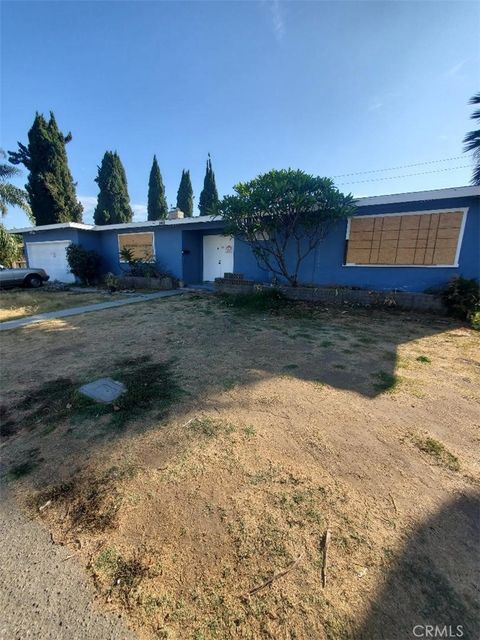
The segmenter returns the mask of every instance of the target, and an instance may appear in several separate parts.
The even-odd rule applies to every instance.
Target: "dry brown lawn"
[[[47,288],[31,289],[25,289],[17,288],[12,290],[0,290],[0,322],[2,322],[36,314],[89,304],[106,301],[111,299],[110,294],[99,292],[87,292],[52,290]]]
[[[480,386],[479,333],[446,319],[376,311],[319,310],[303,314],[239,314],[210,296],[184,296],[29,326],[1,336],[5,438],[2,458],[5,472],[23,504],[51,530],[55,542],[70,545],[74,559],[87,565],[99,593],[99,606],[123,610],[141,638],[338,640],[346,638],[406,640],[416,624],[463,625],[465,638],[478,637],[478,576],[475,549],[478,542]],[[37,399],[43,385],[59,389],[118,371],[120,358],[125,371],[149,357],[160,366],[169,361],[174,393],[167,399],[162,392],[137,406],[126,424],[109,423],[125,410],[82,414],[80,405],[57,398],[50,406],[28,405],[24,398]],[[327,528],[331,530],[326,587],[322,586],[322,538]]]

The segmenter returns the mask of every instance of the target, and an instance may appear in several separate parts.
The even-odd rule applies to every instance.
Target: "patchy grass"
[[[192,419],[194,420],[188,425],[191,431],[197,434],[209,437],[214,437],[219,435],[222,433],[230,433],[234,430],[234,426],[228,423],[206,417]]]
[[[380,393],[393,393],[398,387],[400,383],[400,379],[397,375],[392,373],[388,373],[384,371],[380,371],[374,374],[376,381],[373,385],[374,389]]]
[[[459,471],[460,465],[458,458],[445,448],[445,445],[436,439],[429,437],[424,438],[415,438],[414,441],[415,445],[423,452],[427,454],[439,464],[453,471]]]
[[[94,568],[102,572],[108,573],[113,575],[116,569],[118,560],[118,553],[115,548],[111,547],[105,547],[100,553],[97,557],[94,563]]]
[[[8,475],[11,479],[16,480],[28,475],[34,471],[39,464],[38,460],[28,460],[21,463],[16,464],[11,467],[8,473]]]
[[[478,335],[464,326],[427,316],[347,309],[287,307],[260,313],[238,311],[212,296],[183,296],[34,326],[2,337],[3,402],[7,421],[14,421],[13,433],[3,445],[2,454],[11,465],[26,462],[23,451],[36,445],[44,461],[14,487],[20,497],[43,486],[34,511],[57,541],[73,546],[77,560],[89,567],[101,602],[125,616],[139,636],[154,640],[162,638],[299,638],[325,640],[386,637],[395,640],[409,636],[419,610],[435,611],[434,568],[471,609],[476,596],[471,554],[473,530],[469,520],[477,461],[474,454],[476,416],[480,394],[477,382]],[[104,375],[141,387],[120,410],[82,401],[62,391]],[[411,441],[420,426],[433,439],[444,442],[445,451],[419,451]],[[331,529],[327,590],[321,586],[321,540],[327,527]],[[447,473],[439,462],[448,448],[459,456],[462,473]],[[298,564],[257,593],[249,592],[289,567],[299,557]],[[361,633],[362,621],[379,613],[385,617]],[[436,354],[429,366],[417,365],[415,358],[422,353]],[[42,387],[48,374],[65,383]],[[415,581],[407,568],[424,567]],[[123,429],[115,428],[118,413],[123,412]],[[376,344],[358,341],[372,335]],[[476,637],[469,627],[464,637]],[[298,365],[286,372],[286,363]]]
[[[88,380],[77,380],[70,378],[59,378],[48,381],[29,391],[25,397],[17,403],[17,409],[22,413],[17,422],[9,420],[7,435],[15,433],[21,426],[33,431],[37,426],[48,424],[43,433],[47,434],[54,430],[67,419],[74,423],[82,422],[105,416],[106,426],[115,429],[122,429],[131,421],[139,417],[154,406],[159,419],[165,418],[172,405],[181,397],[182,392],[171,361],[165,362],[151,362],[151,356],[136,358],[117,359],[112,370],[92,375],[89,380],[98,377],[109,376],[124,383],[127,389],[112,405],[98,403],[78,393],[78,388]]]
[[[431,363],[431,360],[427,356],[421,355],[416,358],[416,361],[423,363]]]
[[[278,312],[292,306],[292,303],[286,298],[284,294],[277,290],[270,290],[244,294],[219,294],[218,298],[222,304],[229,308],[248,314],[253,314],[274,312]]]
[[[87,472],[76,476],[69,481],[40,492],[35,495],[32,502],[33,506],[37,508],[50,501],[54,504],[56,508],[64,509],[64,515],[61,520],[60,525],[65,534],[71,536],[80,532],[87,533],[105,532],[116,526],[118,513],[123,500],[123,494],[120,488],[121,483],[135,475],[135,469],[128,467],[122,469],[113,466],[97,476]]]
[[[105,301],[109,301],[113,298],[107,293],[98,292],[80,293],[67,291],[49,290],[46,288],[38,289],[26,289],[0,290],[0,322],[11,320],[47,312],[55,311],[67,308],[86,305]]]
[[[18,431],[19,425],[15,421],[10,409],[4,405],[0,405],[0,436],[3,438],[7,438],[13,435]]]
[[[173,367],[173,361],[159,362],[151,362],[151,357],[140,356],[142,357],[121,359],[116,362],[117,372],[112,375],[126,385],[127,391],[118,398],[114,407],[114,413],[111,419],[114,427],[122,427],[143,412],[147,411],[154,407],[158,419],[163,419],[167,415],[173,404],[181,398],[183,391]]]
[[[11,480],[18,480],[31,474],[43,461],[43,459],[40,455],[40,448],[33,448],[23,453],[21,459],[10,467],[7,474],[7,478]]]
[[[97,557],[92,568],[97,581],[101,583],[106,597],[118,599],[123,606],[130,610],[134,599],[137,600],[137,591],[141,583],[150,573],[149,567],[142,561],[138,554],[127,560],[113,547],[106,547]]]

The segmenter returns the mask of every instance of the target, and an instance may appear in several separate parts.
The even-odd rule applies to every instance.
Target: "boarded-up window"
[[[446,211],[437,213],[425,214],[393,215],[356,217],[351,219],[346,261],[347,264],[380,265],[454,265],[463,217],[463,211]]]
[[[146,233],[141,233],[119,234],[118,237],[120,260],[122,262],[121,251],[128,248],[131,252],[133,257],[148,262],[154,261],[154,234],[150,232]]]

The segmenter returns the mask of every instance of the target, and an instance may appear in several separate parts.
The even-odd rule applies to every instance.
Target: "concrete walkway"
[[[47,530],[35,521],[29,519],[17,506],[15,498],[2,481],[0,485],[1,500],[0,505],[0,610],[0,640],[135,640],[138,636],[127,627],[126,622],[116,614],[104,612],[94,606],[95,592],[86,572],[75,557],[69,558],[73,550],[52,543]]]
[[[35,323],[78,315],[95,311],[99,311],[147,301],[179,295],[185,292],[181,289],[176,290],[162,291],[150,294],[143,294],[117,300],[76,307],[49,312],[0,323],[0,331],[14,329]]]

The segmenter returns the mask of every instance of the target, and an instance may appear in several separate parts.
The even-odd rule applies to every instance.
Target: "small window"
[[[128,249],[131,251],[134,258],[147,262],[154,262],[155,258],[154,237],[154,233],[150,232],[146,233],[138,233],[120,234],[118,235],[119,257],[120,262],[124,262],[121,257],[121,251],[124,249]]]
[[[455,266],[464,213],[463,211],[441,211],[441,212],[398,215],[359,216],[351,219],[347,248],[346,265],[353,265]]]

